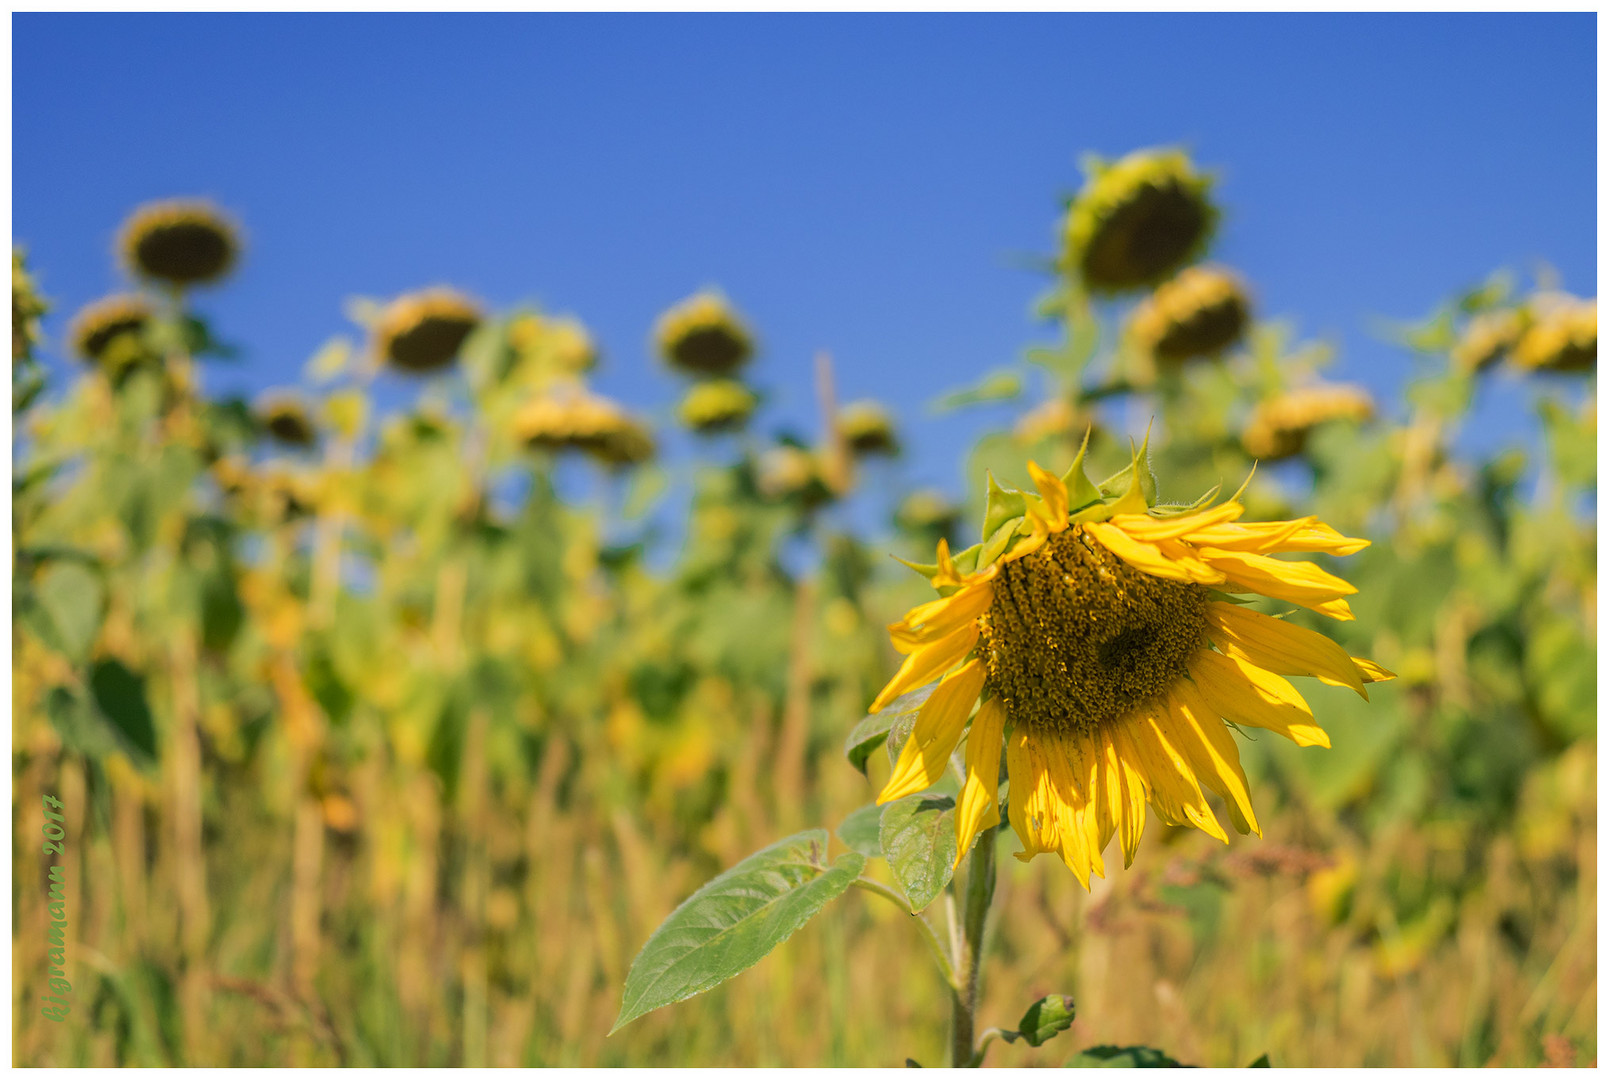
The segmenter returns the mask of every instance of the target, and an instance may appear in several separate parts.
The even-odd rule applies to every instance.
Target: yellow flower
[[[272,437],[285,444],[300,447],[311,447],[316,441],[316,432],[307,405],[298,395],[282,392],[270,392],[259,399],[256,410],[259,422]]]
[[[1235,343],[1243,334],[1250,318],[1249,305],[1245,289],[1235,275],[1218,267],[1190,267],[1161,286],[1136,310],[1130,325],[1135,340],[1161,362],[1180,363],[1196,357],[1213,355]]]
[[[997,783],[1002,741],[1010,784],[1009,817],[1028,859],[1045,852],[1058,854],[1087,888],[1090,873],[1104,876],[1103,850],[1117,834],[1128,866],[1143,832],[1146,803],[1168,824],[1194,827],[1228,841],[1201,788],[1221,795],[1235,828],[1260,833],[1229,724],[1269,729],[1302,745],[1329,746],[1328,738],[1286,676],[1305,675],[1367,695],[1364,684],[1393,676],[1320,634],[1233,603],[1229,593],[1257,594],[1350,620],[1346,597],[1356,589],[1311,563],[1273,558],[1283,552],[1354,553],[1368,542],[1343,536],[1317,519],[1242,524],[1239,501],[1162,516],[1148,506],[1135,469],[1128,493],[1108,503],[1083,475],[1081,457],[1062,479],[1029,464],[1039,495],[1005,491],[991,483],[989,523],[1008,513],[989,541],[955,559],[941,540],[936,565],[926,569],[942,597],[913,609],[889,631],[905,663],[872,704],[874,711],[935,680],[878,803],[920,792],[940,778],[970,722],[965,779],[956,814],[959,864],[980,831],[998,822]]]
[[[240,243],[237,226],[218,207],[204,200],[170,200],[142,205],[125,221],[118,244],[125,264],[137,276],[181,286],[209,283],[225,276],[238,257]]]
[[[116,294],[86,305],[75,317],[69,335],[74,349],[80,356],[93,361],[114,360],[114,345],[125,338],[130,343],[137,342],[140,334],[155,315],[149,300],[138,294]]]
[[[1596,298],[1583,300],[1561,294],[1542,294],[1531,301],[1532,322],[1513,350],[1513,361],[1516,366],[1527,370],[1582,371],[1594,369],[1596,361]]]
[[[1321,383],[1295,389],[1263,402],[1256,407],[1242,434],[1242,444],[1250,456],[1267,461],[1279,460],[1297,455],[1304,450],[1309,433],[1321,424],[1341,420],[1357,423],[1365,422],[1375,414],[1372,398],[1364,388],[1351,385]]]
[[[1486,311],[1471,319],[1463,334],[1451,350],[1451,358],[1460,371],[1475,372],[1488,368],[1513,349],[1526,327],[1526,317],[1520,310]]]
[[[722,296],[706,290],[676,305],[662,315],[655,327],[655,339],[658,350],[672,366],[697,376],[728,375],[746,363],[754,351],[750,333]]]
[[[414,373],[430,372],[451,364],[465,340],[480,322],[481,309],[465,295],[448,288],[434,288],[400,296],[384,309],[373,331],[376,353],[382,360],[403,371]]]
[[[740,428],[748,419],[757,404],[755,394],[740,381],[728,379],[715,379],[699,382],[690,388],[679,407],[680,418],[692,430],[702,433],[713,433]]]
[[[1217,216],[1207,197],[1210,179],[1197,173],[1186,155],[1178,151],[1147,150],[1134,152],[1114,163],[1094,161],[1084,188],[1070,208],[1065,231],[1067,263],[1092,291],[1114,292],[1151,286],[1193,259],[1206,246]]]
[[[523,406],[513,421],[515,435],[532,447],[551,450],[580,450],[610,465],[635,464],[652,457],[655,445],[645,425],[631,417],[612,400],[572,387],[537,397]]]
[[[838,412],[838,425],[850,450],[858,455],[896,455],[899,447],[891,417],[881,404],[873,400],[862,400],[846,404]]]

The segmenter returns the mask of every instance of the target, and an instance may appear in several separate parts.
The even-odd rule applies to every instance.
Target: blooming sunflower
[[[210,283],[224,277],[236,261],[240,246],[238,227],[219,208],[204,200],[183,199],[149,203],[137,208],[124,225],[118,242],[124,262],[136,275],[181,286]]]
[[[959,863],[981,831],[998,823],[997,779],[1003,745],[1010,785],[1009,818],[1024,847],[1018,858],[1057,853],[1087,888],[1090,874],[1105,875],[1102,853],[1114,834],[1120,836],[1125,866],[1132,863],[1144,825],[1147,802],[1165,823],[1195,827],[1228,842],[1201,788],[1220,794],[1237,831],[1260,833],[1229,724],[1267,728],[1304,746],[1330,743],[1286,675],[1306,675],[1368,695],[1364,684],[1394,676],[1320,634],[1243,607],[1231,594],[1255,594],[1297,604],[1341,620],[1353,618],[1344,597],[1356,589],[1313,564],[1271,557],[1300,550],[1348,555],[1367,545],[1313,519],[1240,524],[1243,506],[1234,498],[1214,507],[1154,507],[1146,494],[1149,472],[1137,456],[1124,494],[1108,498],[1083,475],[1082,454],[1061,479],[1029,463],[1038,495],[990,486],[986,542],[954,558],[940,540],[937,565],[922,568],[942,595],[889,627],[894,647],[907,658],[873,703],[874,712],[933,681],[878,803],[923,791],[941,777],[981,696],[967,739],[965,779],[956,812]]]

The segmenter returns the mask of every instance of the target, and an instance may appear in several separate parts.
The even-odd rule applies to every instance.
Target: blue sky
[[[209,386],[250,391],[294,381],[309,354],[346,324],[341,301],[450,281],[501,307],[526,299],[583,318],[607,351],[597,387],[647,411],[668,408],[679,386],[648,357],[648,330],[661,309],[708,283],[727,290],[765,344],[754,378],[771,390],[776,421],[813,429],[810,357],[820,347],[836,356],[842,397],[882,397],[898,412],[911,450],[902,477],[959,491],[964,447],[1009,409],[930,417],[927,403],[1048,338],[1028,312],[1045,283],[1020,258],[1053,250],[1061,196],[1080,186],[1079,154],[1180,143],[1217,174],[1225,221],[1213,254],[1251,279],[1262,312],[1341,345],[1334,377],[1356,379],[1389,396],[1407,372],[1407,356],[1376,338],[1375,318],[1411,318],[1503,265],[1523,273],[1545,259],[1572,293],[1596,294],[1595,15],[812,15],[13,15],[13,223],[58,310],[46,327],[58,342],[72,310],[119,285],[109,250],[118,222],[140,201],[184,193],[211,196],[244,220],[251,245],[241,273],[199,301],[224,336],[250,347],[244,363],[213,370]],[[1483,438],[1518,431],[1522,410],[1495,394],[1481,408]]]

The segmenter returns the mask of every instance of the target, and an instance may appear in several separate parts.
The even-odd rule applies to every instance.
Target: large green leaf
[[[919,912],[935,899],[952,877],[957,850],[954,816],[954,798],[929,794],[918,794],[899,799],[884,808],[881,820],[880,837],[881,848],[913,911]]]
[[[933,684],[910,692],[897,698],[880,711],[864,717],[854,728],[846,740],[844,752],[851,764],[865,774],[867,761],[872,753],[887,740],[896,722],[902,722],[901,745],[922,706],[937,684]]]
[[[1066,1067],[1083,1068],[1134,1068],[1183,1067],[1180,1062],[1161,1051],[1150,1047],[1138,1046],[1121,1047],[1109,1045],[1103,1045],[1086,1049],[1066,1063]]]
[[[610,1034],[645,1013],[704,992],[755,964],[852,884],[864,866],[866,857],[854,851],[839,857],[831,867],[824,865],[828,838],[826,829],[812,829],[781,841],[745,859],[702,887],[667,917],[634,960],[626,981],[621,1009]]]
[[[34,590],[34,598],[48,616],[56,643],[69,658],[79,662],[86,657],[99,629],[104,601],[104,590],[99,576],[94,570],[80,562],[63,560],[52,562],[40,576]]]
[[[116,659],[104,659],[96,663],[90,671],[89,684],[96,706],[127,744],[149,759],[156,758],[156,738],[151,710],[147,701],[144,677],[133,672]]]

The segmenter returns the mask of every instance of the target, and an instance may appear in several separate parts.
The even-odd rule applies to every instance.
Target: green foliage
[[[1069,1028],[1075,1019],[1075,1003],[1069,995],[1051,995],[1042,998],[1030,1005],[1023,1015],[1016,1031],[1004,1033],[1008,1042],[1020,1039],[1032,1047],[1038,1047]]]
[[[920,912],[938,896],[951,879],[957,852],[953,798],[919,793],[894,801],[883,808],[880,827],[880,847],[913,912]]]
[[[1067,1062],[1067,1067],[1086,1068],[1133,1068],[1182,1067],[1181,1063],[1160,1050],[1143,1046],[1133,1046],[1121,1047],[1109,1045],[1102,1045],[1086,1049]]]

